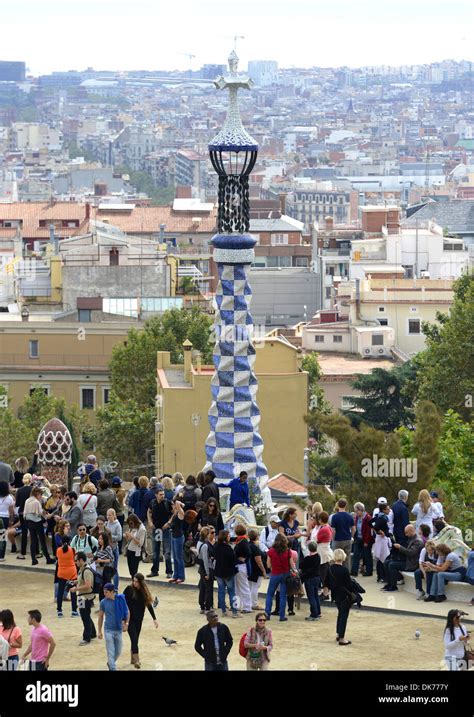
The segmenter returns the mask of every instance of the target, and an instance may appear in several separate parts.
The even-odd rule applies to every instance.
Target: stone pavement
[[[464,623],[474,623],[474,607],[470,607],[467,603],[447,601],[440,603],[417,601],[413,595],[406,592],[400,587],[397,592],[385,593],[380,591],[381,584],[377,584],[375,575],[369,578],[358,577],[358,581],[367,590],[363,597],[363,608],[373,611],[405,615],[439,618],[445,618],[449,610],[456,608],[465,611],[469,615],[464,619]],[[38,566],[32,566],[29,555],[25,560],[16,560],[17,555],[9,553],[9,545],[5,562],[0,562],[0,570],[14,570],[39,571],[54,574],[54,566],[46,566],[44,559],[40,559]],[[186,568],[186,582],[175,587],[185,590],[196,589],[199,582],[199,578],[196,567]],[[155,588],[166,588],[174,586],[168,584],[164,571],[164,563],[160,563],[161,573],[160,577],[147,579],[152,593]],[[119,575],[121,579],[121,584],[129,579],[128,567],[125,557],[121,556],[119,563]],[[262,584],[259,593],[261,597],[260,604],[263,604],[269,580],[265,580]],[[151,571],[151,563],[140,563],[139,569],[145,576]],[[325,606],[331,606],[331,602],[325,601]],[[306,604],[307,600],[303,598],[301,603]]]

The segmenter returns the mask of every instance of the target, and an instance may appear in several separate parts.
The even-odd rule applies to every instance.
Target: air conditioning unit
[[[363,350],[363,354],[364,356],[368,356],[372,355],[372,349],[367,347]]]
[[[377,353],[380,355],[384,355],[386,352],[385,348],[379,348]]]

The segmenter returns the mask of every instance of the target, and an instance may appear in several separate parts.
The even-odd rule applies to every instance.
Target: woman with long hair
[[[283,516],[283,520],[280,522],[279,529],[280,534],[287,536],[289,547],[299,552],[299,544],[298,540],[303,534],[299,527],[299,522],[296,517],[298,509],[290,507],[285,512]]]
[[[110,536],[111,545],[114,556],[114,566],[115,572],[112,583],[113,582],[116,590],[118,590],[119,580],[118,568],[119,556],[119,545],[122,538],[122,528],[115,510],[111,507],[107,512],[107,517],[106,530]]]
[[[251,552],[247,534],[247,530],[245,525],[240,523],[235,526],[235,533],[236,537],[234,550],[234,554],[236,558],[237,572],[235,576],[236,595],[239,601],[240,609],[242,613],[252,613],[252,598],[249,583],[249,572],[251,556]]]
[[[286,602],[287,598],[287,587],[286,582],[291,573],[296,572],[296,566],[292,556],[287,537],[280,533],[275,539],[273,546],[267,553],[267,567],[270,571],[270,580],[267,592],[265,609],[267,620],[270,620],[273,598],[278,587],[280,588],[280,602],[279,609],[280,621],[287,621],[288,619],[285,615]]]
[[[433,534],[433,521],[437,516],[437,512],[433,505],[430,494],[427,489],[422,489],[419,493],[417,502],[413,507],[411,512],[416,516],[416,521],[415,526],[417,531],[422,524],[430,526],[430,538]]]
[[[179,472],[175,472],[172,477],[172,479],[174,487],[174,495],[177,496],[184,488],[184,476]]]
[[[15,502],[13,497],[10,493],[10,487],[7,481],[0,481],[0,528],[4,537],[0,537],[0,560],[5,561],[6,544],[7,545],[6,537],[9,526],[13,524],[14,520],[14,508]]]
[[[217,580],[218,588],[218,606],[221,610],[224,617],[226,613],[225,595],[227,590],[233,617],[238,618],[239,614],[237,608],[235,592],[235,573],[236,559],[233,549],[230,544],[230,534],[228,530],[221,530],[218,535],[217,542],[213,547],[213,554],[215,562],[214,573]]]
[[[264,551],[260,548],[259,541],[260,536],[258,531],[251,528],[248,532],[248,537],[251,556],[250,559],[250,565],[249,584],[251,596],[252,609],[263,610],[258,604],[258,591],[262,581],[266,578],[265,557]]]
[[[9,643],[9,649],[6,668],[7,671],[17,671],[19,661],[18,650],[23,646],[22,636],[22,632],[20,628],[16,626],[12,610],[6,609],[1,611],[0,612],[0,621],[1,625],[0,630],[0,637],[3,637]]]
[[[174,497],[174,484],[172,478],[168,476],[164,476],[161,483],[165,492],[165,500],[172,501]]]
[[[469,633],[461,623],[462,619],[462,612],[456,609],[453,609],[448,612],[446,626],[444,632],[444,641],[445,651],[444,658],[449,671],[463,671],[467,669],[467,662],[465,659],[465,644],[469,637]]]
[[[114,557],[109,534],[104,528],[104,531],[98,534],[98,547],[94,557],[95,569],[98,574],[102,576],[102,585],[112,581],[112,578],[114,574]],[[103,597],[103,592],[101,587],[100,596],[101,600]]]
[[[61,502],[61,496],[59,492],[59,486],[56,484],[52,484],[50,489],[51,491],[51,495],[47,500],[44,507],[46,512],[52,516],[47,519],[47,527],[46,534],[50,535],[53,548],[53,552],[55,552],[54,540],[54,536],[56,529],[56,522],[54,516],[54,514]]]
[[[320,558],[320,579],[322,587],[322,593],[320,596],[320,601],[324,601],[329,600],[329,589],[326,582],[327,574],[330,562],[333,558],[333,553],[331,547],[332,535],[332,531],[329,525],[329,514],[325,511],[321,511],[318,516],[319,528],[316,536],[317,552]]]
[[[95,527],[97,516],[97,489],[93,482],[89,481],[82,487],[81,493],[78,497],[77,504],[83,511],[83,521],[89,531]]]
[[[35,453],[31,466],[27,457],[23,456],[15,460],[14,467],[15,465],[13,487],[17,489],[22,487],[23,483],[23,478],[26,473],[32,474],[36,473],[38,461],[37,457],[37,453]]]
[[[250,628],[244,639],[244,646],[247,650],[246,658],[247,662],[246,668],[250,671],[257,671],[268,670],[270,661],[269,653],[273,649],[272,634],[271,630],[266,627],[267,618],[264,612],[260,612],[256,614],[255,623],[255,627]]]
[[[152,617],[155,628],[159,626],[153,607],[153,600],[143,574],[137,572],[132,578],[132,584],[127,586],[124,592],[125,597],[130,614],[129,619],[128,632],[131,644],[131,662],[138,670],[141,666],[139,656],[139,646],[138,644],[146,607]]]
[[[185,523],[184,518],[185,516],[183,503],[176,499],[173,504],[173,514],[170,523],[172,550],[174,572],[172,577],[168,582],[178,584],[184,583],[185,579],[184,548],[185,537],[184,532]]]
[[[224,529],[224,525],[218,502],[215,498],[209,498],[198,514],[197,522],[201,528],[208,526],[212,526],[216,531],[217,535],[219,531]]]
[[[68,582],[77,580],[77,570],[75,562],[75,551],[69,546],[70,540],[69,536],[64,536],[62,540],[62,546],[56,551],[57,563],[58,591],[57,596],[57,613],[58,617],[63,617],[62,607],[64,592]],[[71,592],[71,597],[72,617],[78,617],[77,604],[77,596],[75,592]]]
[[[126,554],[130,577],[132,577],[137,573],[139,562],[140,562],[146,539],[146,528],[136,514],[132,514],[128,517],[127,522],[129,529],[125,532],[124,537],[127,542],[126,550]]]
[[[70,523],[62,518],[56,524],[56,531],[52,539],[53,545],[53,554],[56,554],[58,549],[62,547],[64,537],[70,537]],[[57,575],[58,565],[56,561],[54,580],[54,600],[57,601],[58,593],[58,573]],[[63,597],[63,601],[68,599],[68,589],[66,586]]]

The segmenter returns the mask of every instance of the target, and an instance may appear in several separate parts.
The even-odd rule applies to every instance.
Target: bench
[[[456,602],[469,603],[472,597],[474,597],[474,585],[464,582],[447,582],[445,585],[445,593],[448,600]],[[402,571],[401,573],[404,579],[405,583],[404,585],[399,585],[399,590],[414,594],[416,593],[414,574],[412,573]],[[423,583],[423,590],[426,586],[425,580]]]

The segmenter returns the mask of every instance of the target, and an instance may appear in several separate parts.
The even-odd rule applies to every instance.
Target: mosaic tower
[[[215,87],[229,90],[229,108],[223,128],[209,144],[211,162],[219,178],[218,209],[218,233],[212,238],[213,256],[218,268],[219,281],[216,293],[215,345],[213,355],[215,370],[211,383],[212,401],[209,413],[210,432],[206,441],[206,470],[213,468],[218,479],[232,479],[245,469],[251,482],[255,478],[259,487],[263,479],[268,478],[266,466],[263,462],[263,441],[259,433],[260,414],[256,400],[258,384],[254,371],[255,347],[252,342],[253,322],[249,309],[251,290],[248,280],[248,269],[254,259],[255,238],[249,233],[250,220],[249,199],[249,176],[255,164],[259,146],[243,127],[238,106],[238,89],[251,89],[253,84],[249,77],[237,74],[238,58],[234,50],[229,57],[229,72],[215,81]]]

